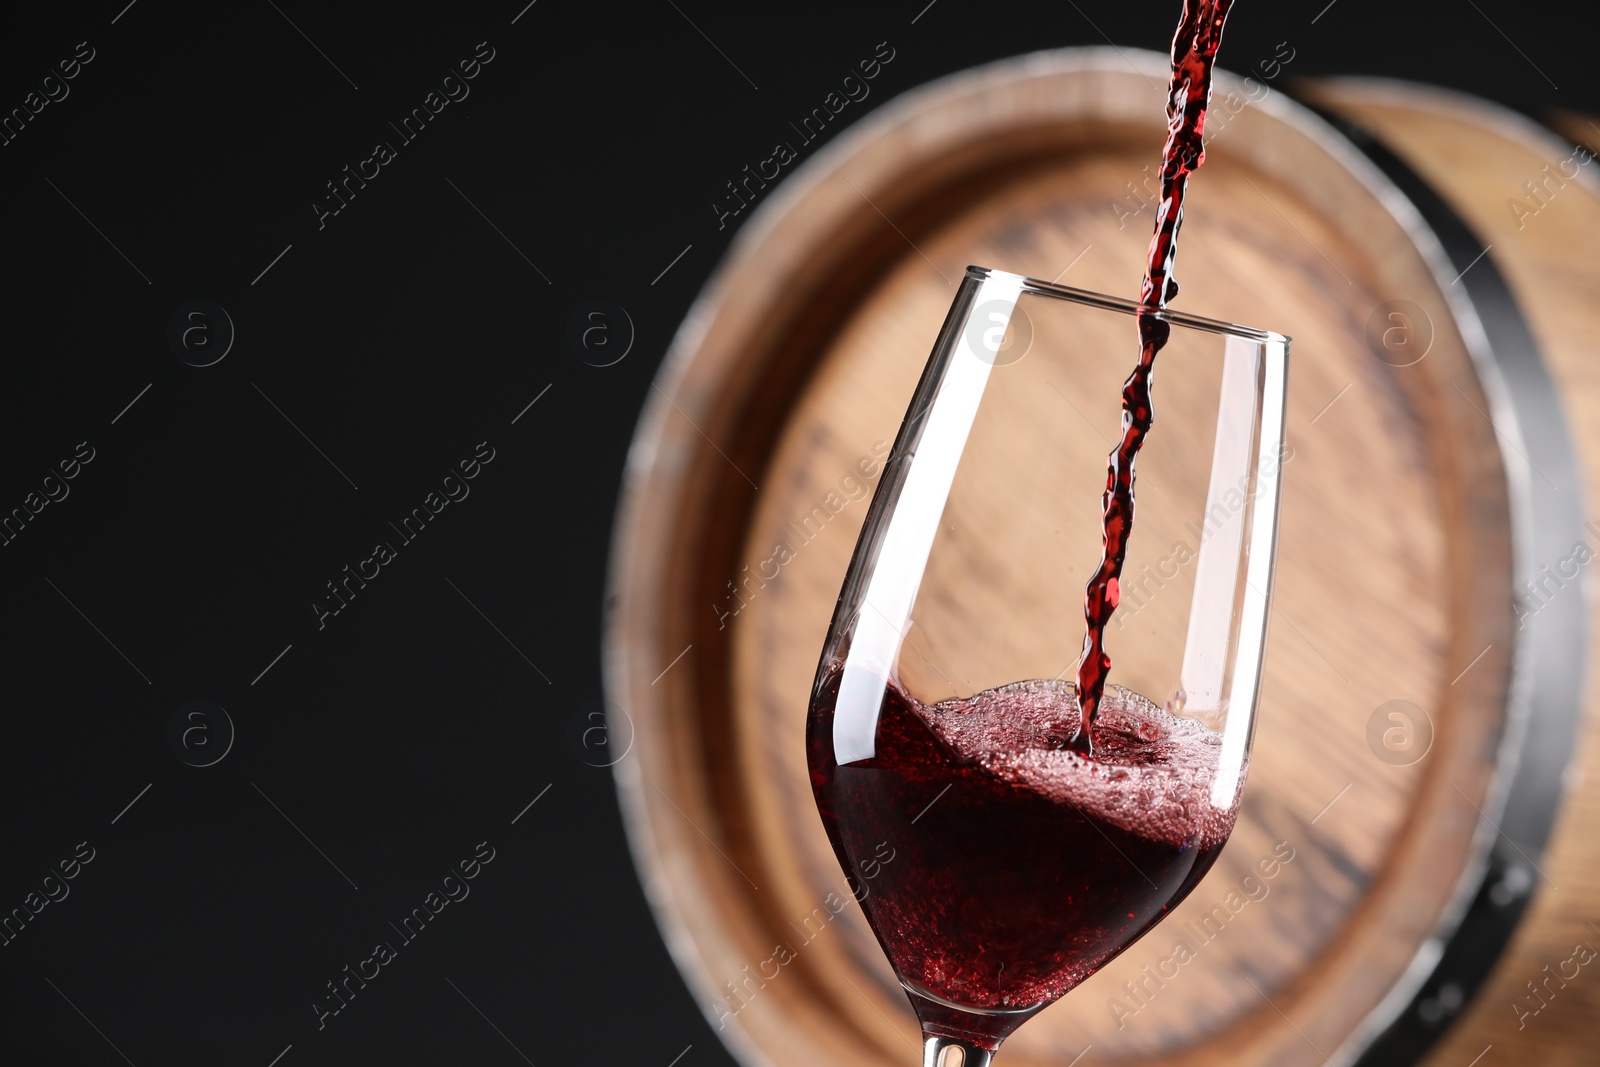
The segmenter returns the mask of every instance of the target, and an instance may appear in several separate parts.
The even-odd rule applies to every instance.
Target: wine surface
[[[1105,628],[1120,601],[1119,582],[1134,521],[1135,460],[1153,421],[1151,388],[1154,360],[1169,338],[1171,326],[1153,315],[1138,314],[1139,359],[1122,390],[1122,436],[1108,458],[1107,484],[1103,498],[1103,557],[1085,589],[1086,633],[1077,671],[1077,690],[1081,695],[1081,726],[1074,745],[1088,752],[1093,745],[1089,725],[1097,713],[1112,661],[1104,646]],[[1173,273],[1189,175],[1203,163],[1205,122],[1210,99],[1214,59],[1232,0],[1184,0],[1184,9],[1171,49],[1172,69],[1167,106],[1168,130],[1160,172],[1160,196],[1140,299],[1141,307],[1160,311],[1179,292]]]
[[[832,844],[845,871],[857,871],[892,848],[860,902],[928,1031],[992,1047],[1022,1022],[1085,979],[1156,923],[1205,874],[1234,825],[1237,795],[1226,809],[1212,806],[1210,796],[1221,736],[1114,685],[1107,690],[1093,725],[1094,757],[1073,750],[1080,708],[1069,682],[1023,682],[928,706],[890,684],[879,713],[874,757],[839,767],[833,756],[833,715],[841,671],[835,664],[825,675],[809,714],[808,742],[813,790]]]

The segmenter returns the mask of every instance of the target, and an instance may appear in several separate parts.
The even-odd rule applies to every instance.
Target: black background
[[[0,551],[6,741],[0,749],[0,914],[10,914],[85,840],[96,857],[0,951],[0,1047],[35,1064],[259,1064],[383,1063],[729,1063],[665,954],[631,867],[605,757],[582,739],[599,699],[599,620],[612,511],[632,428],[670,335],[746,214],[720,231],[711,205],[723,186],[885,40],[896,57],[827,135],[929,78],[1041,47],[1104,43],[1165,49],[1177,5],[1151,2],[717,5],[705,0],[338,7],[254,0],[231,6],[117,0],[4,17],[0,106],[7,114],[84,40],[95,56],[0,154],[5,357],[0,402],[0,516],[26,500],[85,441],[95,458]],[[1484,4],[1241,0],[1225,40],[1222,65],[1245,72],[1289,41],[1295,74],[1372,73],[1463,87],[1520,106],[1600,111],[1580,29],[1547,10]],[[320,229],[312,203],[415,105],[483,41],[494,53],[470,88]],[[431,491],[484,440],[495,459],[323,629],[311,604]],[[165,734],[172,711],[191,698],[223,705],[238,733],[225,759],[203,769],[183,764]],[[194,298],[223,306],[238,334],[225,360],[201,369],[182,363],[166,342],[169,316]],[[596,298],[624,307],[637,333],[626,359],[588,366],[567,342],[574,309]],[[412,944],[390,930],[484,840],[495,858]],[[396,959],[320,1031],[313,1003],[381,939],[401,944]]]

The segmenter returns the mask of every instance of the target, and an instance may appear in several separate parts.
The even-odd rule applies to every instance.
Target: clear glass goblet
[[[982,268],[969,268],[908,408],[844,582],[813,687],[806,742],[815,800],[842,867],[877,872],[862,907],[922,1023],[926,1067],[986,1067],[1003,1038],[1144,935],[1204,877],[1232,830],[1247,770],[1264,652],[1277,539],[1289,341],[1286,337]],[[1100,562],[1107,454],[1121,434],[1121,382],[1138,355],[1135,316],[1155,314],[1171,325],[1170,340],[1155,362],[1154,425],[1137,462],[1137,516],[1105,645],[1115,662],[1086,747],[1072,678],[1083,635],[1083,585]]]

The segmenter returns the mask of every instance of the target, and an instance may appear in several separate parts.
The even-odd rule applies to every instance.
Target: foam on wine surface
[[[1074,805],[1098,821],[1180,848],[1192,843],[1217,845],[1224,841],[1233,824],[1233,811],[1214,808],[1208,800],[1222,737],[1196,720],[1173,715],[1147,699],[1120,686],[1108,685],[1093,727],[1094,755],[1087,758],[1068,744],[1079,728],[1080,710],[1072,684],[1058,681],[1027,681],[988,690],[970,698],[917,706],[918,712],[956,757],[973,761],[1001,781],[1033,792],[1054,803]]]

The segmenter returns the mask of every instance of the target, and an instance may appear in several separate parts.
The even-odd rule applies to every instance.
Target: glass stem
[[[955,1038],[925,1035],[923,1067],[992,1067],[993,1052]]]

